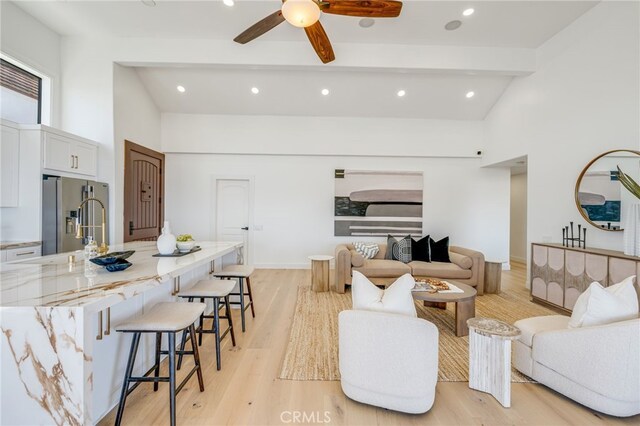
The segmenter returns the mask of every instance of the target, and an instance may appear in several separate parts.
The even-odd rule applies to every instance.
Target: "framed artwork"
[[[376,171],[336,169],[335,174],[334,221],[334,236],[385,236],[389,234],[397,236],[422,236],[423,178],[423,172],[399,171]]]

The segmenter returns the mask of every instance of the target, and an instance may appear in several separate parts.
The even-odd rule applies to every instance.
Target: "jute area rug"
[[[338,364],[338,314],[343,310],[351,309],[352,304],[349,289],[344,295],[332,292],[318,293],[311,291],[310,287],[303,286],[298,289],[296,306],[288,345],[279,378],[289,380],[340,380]],[[454,331],[455,317],[454,304],[448,304],[446,310],[425,307],[420,303],[416,303],[418,316],[435,324],[439,331],[439,362],[438,381],[447,382],[468,382],[468,337],[456,337]],[[552,311],[529,301],[528,290],[505,290],[498,294],[488,294],[476,298],[476,316],[499,319],[511,324],[518,320],[530,317],[556,314]],[[531,379],[512,368],[512,382],[520,383],[533,382]]]

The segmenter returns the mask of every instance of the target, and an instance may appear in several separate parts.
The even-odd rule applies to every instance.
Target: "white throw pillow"
[[[383,290],[374,285],[367,277],[357,271],[353,271],[352,292],[353,310],[360,310],[379,311],[417,317],[414,301],[412,294],[412,290],[415,285],[415,279],[409,274],[405,274],[399,278],[385,290]]]
[[[354,248],[358,253],[362,254],[365,259],[373,259],[379,251],[379,247],[377,243],[354,242],[353,244]]]
[[[599,282],[593,282],[586,291],[579,296],[574,307],[569,324],[569,328],[575,328],[606,324],[629,319],[636,318],[639,310],[637,296],[634,286],[635,276],[631,276],[617,284],[604,288]]]

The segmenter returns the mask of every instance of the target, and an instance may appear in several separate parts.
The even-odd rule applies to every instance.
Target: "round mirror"
[[[623,186],[619,179],[618,168],[640,185],[640,151],[626,150],[614,150],[603,153],[589,162],[578,177],[575,189],[575,199],[577,207],[583,217],[592,225],[600,229],[611,231],[621,231],[627,206],[633,203],[638,203],[638,199]]]

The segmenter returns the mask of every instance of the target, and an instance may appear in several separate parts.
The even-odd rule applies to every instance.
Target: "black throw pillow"
[[[396,260],[400,261],[404,263],[408,263],[412,261],[412,240],[410,234],[399,240],[396,239],[390,235],[388,235],[387,244],[387,249],[385,255],[385,259],[392,260]]]
[[[437,242],[430,238],[430,258],[432,262],[442,262],[451,263],[449,256],[449,237],[446,237]]]
[[[412,244],[411,251],[413,261],[418,261],[431,262],[430,249],[430,236],[428,235],[419,240],[412,240]]]
[[[392,236],[388,235],[387,239],[387,243],[385,255],[385,259],[388,260],[394,260],[393,257],[393,244],[397,244],[397,240]]]

